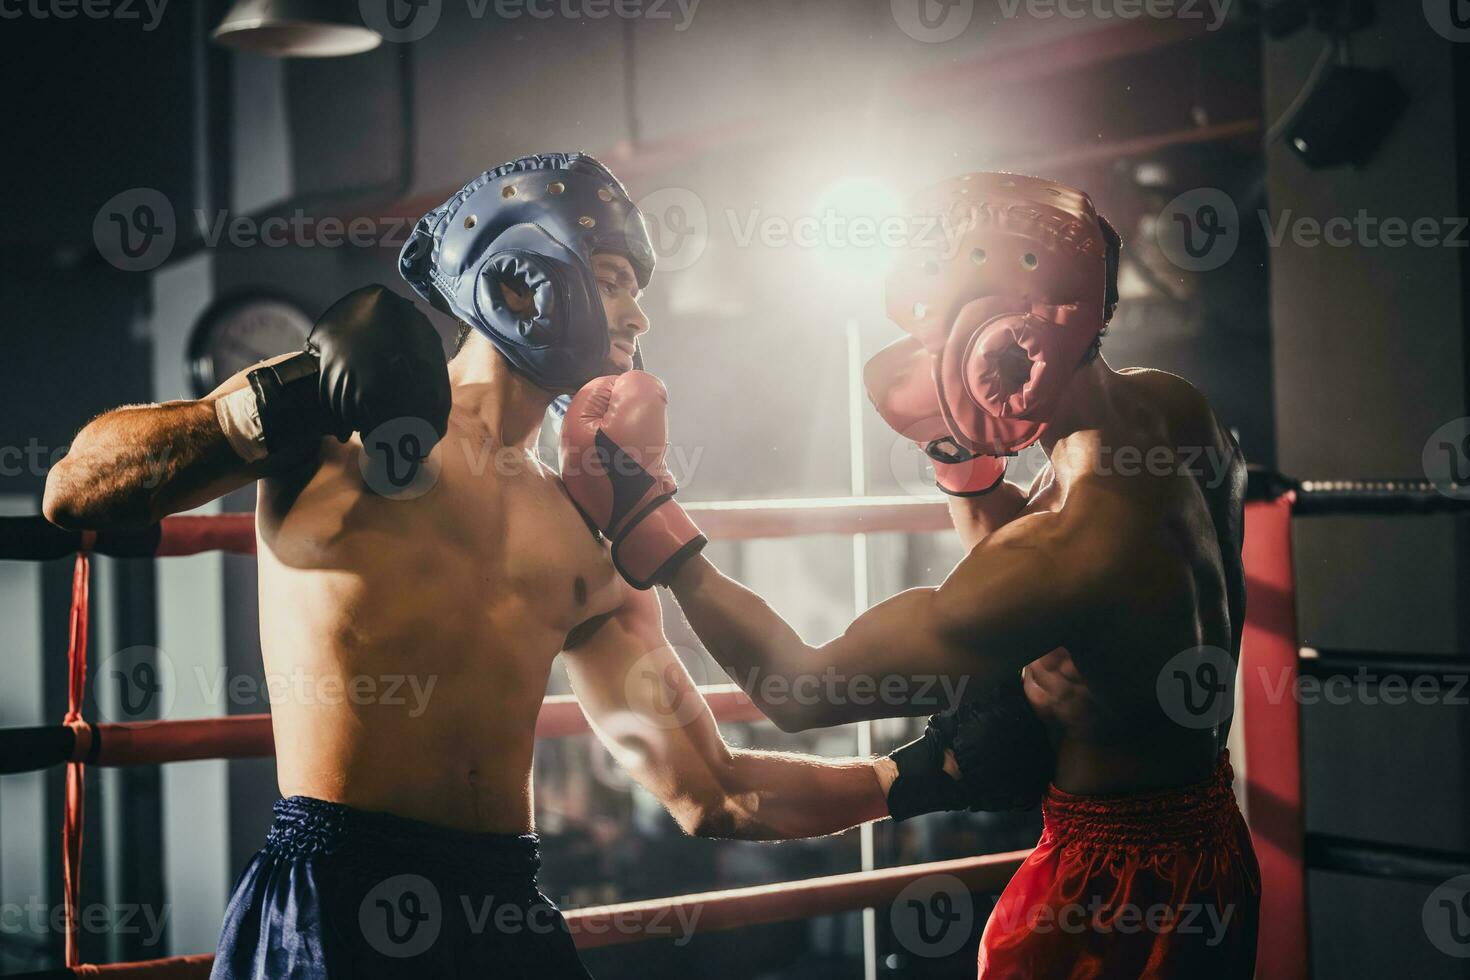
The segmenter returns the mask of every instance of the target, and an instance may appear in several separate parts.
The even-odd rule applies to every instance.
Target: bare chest
[[[566,492],[557,475],[527,456],[501,463],[487,472],[450,457],[446,461],[441,477],[441,499],[434,503],[439,535],[461,554],[465,565],[474,568],[482,589],[503,600],[513,602],[523,613],[561,633],[611,609],[618,599],[618,578],[602,539],[588,526]]]
[[[454,454],[444,454],[431,486],[418,497],[396,499],[374,491],[352,465],[325,465],[301,492],[290,498],[262,501],[261,530],[292,589],[329,590],[337,601],[350,602],[358,619],[401,619],[405,609],[420,628],[435,622],[439,631],[455,632],[453,623],[481,632],[488,625],[502,635],[513,632],[529,640],[532,633],[558,639],[579,624],[614,607],[618,597],[617,578],[603,543],[587,526],[553,473],[539,466],[475,468]]]

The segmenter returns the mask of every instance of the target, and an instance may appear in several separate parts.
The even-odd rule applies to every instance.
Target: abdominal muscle
[[[470,831],[525,833],[532,829],[531,763],[535,721],[544,695],[550,663],[560,644],[554,637],[539,637],[512,615],[458,616],[444,610],[431,628],[421,620],[423,605],[400,588],[392,603],[383,603],[364,632],[360,622],[345,630],[330,610],[316,622],[274,615],[262,617],[266,669],[273,682],[271,701],[279,786],[283,795],[304,795]],[[263,576],[262,590],[281,584],[296,593],[284,604],[299,605],[304,592],[317,591],[319,570],[305,583],[271,583],[274,576]],[[263,609],[281,609],[282,603],[263,598]]]
[[[1067,650],[1055,650],[1026,667],[1024,688],[1029,702],[1050,731],[1057,751],[1057,764],[1053,783],[1066,793],[1091,796],[1131,794],[1197,783],[1210,778],[1219,752],[1219,733],[1213,729],[1186,729],[1168,719],[1154,703],[1124,709],[1096,695],[1079,675]]]

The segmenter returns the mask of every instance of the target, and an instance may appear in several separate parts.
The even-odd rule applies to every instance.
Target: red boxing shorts
[[[1040,842],[1004,890],[986,926],[979,949],[980,980],[1126,980],[1251,980],[1254,973],[1260,894],[1260,874],[1249,833],[1233,795],[1228,753],[1223,752],[1212,777],[1203,783],[1126,796],[1076,796],[1051,787],[1043,801],[1044,829]]]

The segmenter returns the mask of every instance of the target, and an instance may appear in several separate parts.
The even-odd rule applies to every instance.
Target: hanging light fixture
[[[332,57],[356,54],[376,48],[382,41],[381,35],[365,26],[358,14],[358,4],[334,0],[237,0],[211,36],[215,42],[242,50],[280,57]]]

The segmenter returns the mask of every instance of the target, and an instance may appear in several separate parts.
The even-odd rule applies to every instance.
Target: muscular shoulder
[[[1138,397],[1137,407],[1150,421],[1139,428],[1155,433],[1150,441],[1167,450],[1179,473],[1190,475],[1210,489],[1244,482],[1245,460],[1234,438],[1216,414],[1205,395],[1184,378],[1162,371],[1150,369],[1130,369],[1120,372]]]
[[[1086,491],[1080,499],[1074,496],[1061,511],[1043,511],[1022,516],[989,535],[963,561],[950,581],[961,587],[949,593],[964,602],[964,583],[1014,596],[1042,595],[1079,609],[1111,603],[1116,589],[1125,579],[1122,573],[1136,558],[1137,547],[1145,532],[1145,524],[1136,515],[1136,509],[1113,493]]]
[[[1198,388],[1182,377],[1156,369],[1132,368],[1119,372],[1142,398],[1148,412],[1162,416],[1170,430],[1180,438],[1193,438],[1195,442],[1214,440],[1221,431],[1221,426],[1207,398]]]

